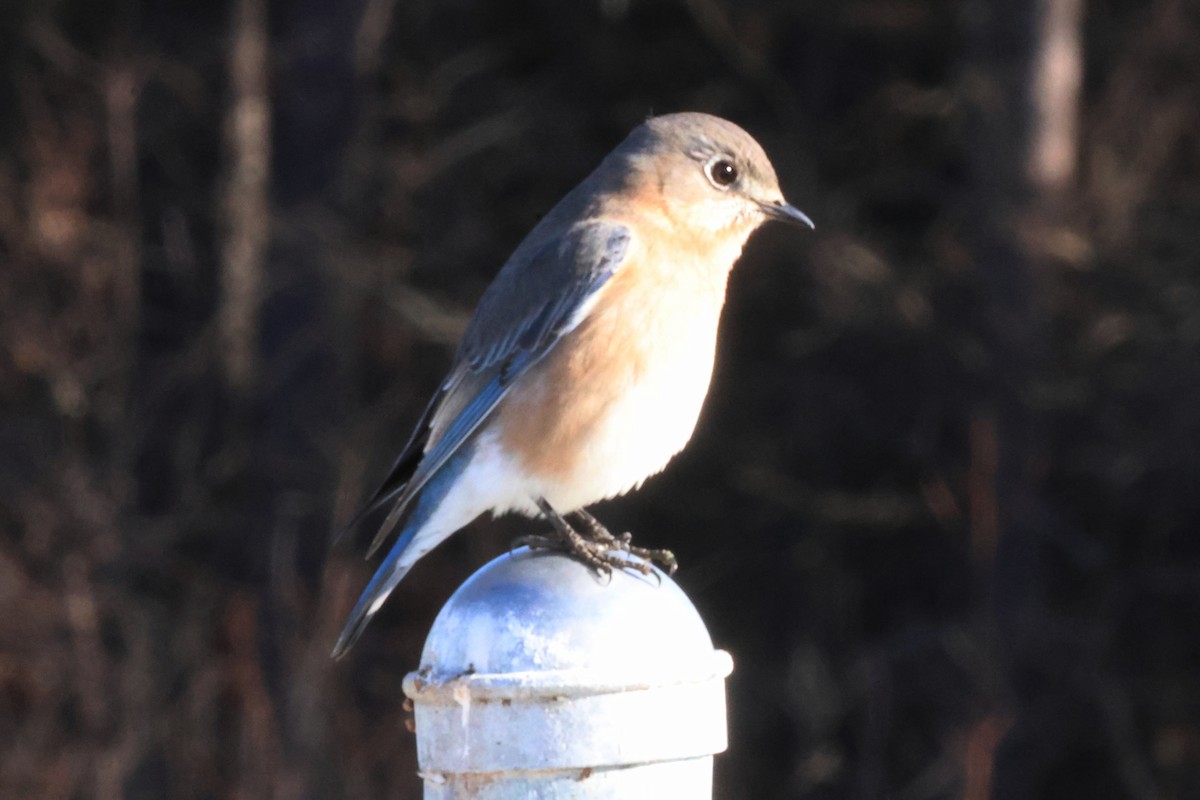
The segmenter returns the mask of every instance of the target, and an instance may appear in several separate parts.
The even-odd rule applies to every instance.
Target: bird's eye
[[[716,158],[708,163],[706,170],[707,177],[717,188],[726,188],[733,184],[739,177],[738,169],[733,162],[726,158]]]

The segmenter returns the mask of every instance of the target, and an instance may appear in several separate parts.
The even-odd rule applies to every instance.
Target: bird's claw
[[[544,549],[562,552],[582,562],[602,575],[610,576],[614,568],[635,570],[646,575],[651,574],[652,568],[648,563],[627,558],[622,555],[623,549],[615,548],[606,543],[589,540],[574,531],[575,537],[561,537],[556,529],[556,535],[529,535],[520,537],[514,541],[514,546],[527,546],[533,549]]]
[[[676,558],[672,551],[668,549],[651,549],[629,546],[627,551],[644,559],[649,562],[657,563],[668,575],[672,575],[678,570],[678,563]]]
[[[632,545],[632,533],[624,532],[618,535],[614,535],[590,513],[582,509],[574,512],[574,516],[587,528],[589,534],[594,540],[606,543],[613,549],[619,549],[650,562],[659,564],[669,575],[673,575],[678,568],[678,563],[672,551],[665,549],[652,549],[639,547]]]
[[[553,535],[527,535],[516,540],[515,546],[524,545],[534,549],[549,549],[567,553],[603,575],[611,575],[613,568],[632,569],[646,576],[653,573],[652,563],[657,563],[669,574],[674,574],[678,566],[674,554],[668,550],[657,550],[633,546],[630,532],[614,535],[590,513],[580,510],[571,514],[577,525],[573,525],[542,501],[540,505],[554,531]],[[627,554],[641,560],[629,558]]]

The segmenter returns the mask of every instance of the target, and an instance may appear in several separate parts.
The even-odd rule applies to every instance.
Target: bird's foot
[[[652,549],[632,545],[632,534],[628,531],[615,536],[598,520],[586,510],[581,509],[571,514],[587,530],[587,534],[591,539],[605,544],[615,550],[619,550],[660,565],[669,575],[673,575],[678,568],[678,563],[672,551],[665,549]]]
[[[653,569],[647,562],[626,557],[623,550],[613,548],[607,544],[588,540],[573,530],[574,536],[560,536],[556,530],[554,535],[529,535],[520,537],[514,541],[514,546],[527,546],[533,549],[544,549],[562,552],[582,562],[599,573],[609,576],[614,569],[631,569],[646,575],[652,574]]]
[[[586,511],[577,511],[572,515],[586,531],[586,536],[573,526],[544,500],[538,499],[538,505],[551,525],[554,533],[548,536],[534,535],[519,538],[515,543],[533,548],[557,550],[569,554],[601,573],[610,575],[614,568],[631,569],[647,575],[652,573],[651,561],[659,563],[671,574],[678,567],[673,554],[666,550],[652,550],[632,546],[630,533],[615,536]],[[626,554],[635,556],[642,560],[630,559]]]

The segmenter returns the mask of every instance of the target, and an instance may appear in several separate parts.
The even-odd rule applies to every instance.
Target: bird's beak
[[[761,202],[760,206],[763,212],[768,218],[793,224],[806,226],[810,229],[815,229],[815,225],[806,214],[785,201],[781,199],[773,202]]]

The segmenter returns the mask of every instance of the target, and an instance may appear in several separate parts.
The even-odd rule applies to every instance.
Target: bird
[[[778,220],[815,228],[809,217],[784,199],[774,168],[760,144],[736,123],[701,112],[681,112],[647,118],[532,228],[486,289],[465,330],[449,369],[385,480],[347,527],[386,507],[388,512],[368,551],[368,559],[399,525],[400,533],[358,600],[333,648],[333,658],[342,658],[417,560],[484,512],[515,512],[548,520],[554,535],[525,537],[527,543],[564,549],[595,568],[646,567],[625,554],[655,557],[674,569],[671,553],[632,547],[628,534],[614,536],[585,509],[590,504],[626,493],[663,469],[691,438],[710,384],[728,277],[750,235],[766,221]]]

